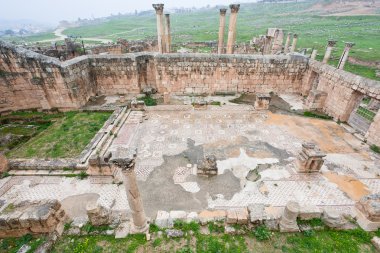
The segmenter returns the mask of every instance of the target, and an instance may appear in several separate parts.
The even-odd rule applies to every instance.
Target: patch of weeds
[[[308,117],[316,118],[320,119],[331,120],[333,119],[333,117],[323,114],[314,112],[306,111],[303,114],[303,116]]]
[[[182,248],[181,249],[176,251],[176,253],[193,253],[192,249],[190,247],[186,246]]]
[[[156,247],[160,246],[163,240],[162,238],[157,238],[152,242],[152,246],[156,248]]]
[[[174,228],[177,229],[181,230],[185,232],[192,231],[196,233],[199,232],[200,228],[200,225],[196,222],[193,221],[188,223],[188,222],[177,220],[175,220],[174,224]]]
[[[374,152],[380,154],[380,147],[374,144],[370,146],[370,149]]]
[[[263,225],[256,227],[253,231],[253,235],[255,236],[257,240],[262,241],[270,239],[271,235],[271,233],[267,227]]]
[[[111,229],[109,225],[107,225],[95,226],[90,223],[86,223],[81,229],[81,230],[86,232],[88,234],[92,232],[97,232],[101,233]]]
[[[93,231],[94,227],[92,224],[88,223],[86,223],[81,229],[81,231],[83,231],[87,233],[87,234]]]
[[[145,105],[148,106],[156,106],[157,104],[157,100],[152,97],[150,95],[148,96],[138,98],[138,100],[144,101]]]
[[[65,231],[69,230],[72,226],[72,222],[68,222],[70,223],[65,223],[64,226],[64,231]]]
[[[82,180],[88,177],[89,176],[85,171],[81,171],[77,176],[80,180]]]
[[[10,176],[9,172],[5,171],[6,172],[1,173],[0,178],[1,179],[5,178]]]
[[[201,235],[197,235],[196,248],[196,252],[217,252],[230,253],[248,252],[247,247],[245,240],[243,236],[234,236],[225,234],[221,236]]]
[[[303,231],[303,235],[307,237],[311,237],[315,235],[315,234],[314,230],[311,229]]]
[[[300,225],[307,225],[314,228],[315,227],[324,227],[324,225],[323,221],[319,218],[312,218],[314,219],[307,220],[303,220],[297,219],[297,223]]]
[[[212,233],[224,233],[225,229],[223,224],[218,224],[213,222],[209,222],[208,224],[208,228],[211,234]]]
[[[221,106],[221,102],[219,101],[214,101],[210,102],[210,105]]]
[[[158,232],[162,230],[155,224],[151,223],[149,226],[149,232],[152,233]]]

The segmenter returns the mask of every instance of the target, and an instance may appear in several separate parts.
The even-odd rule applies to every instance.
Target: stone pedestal
[[[270,94],[262,93],[256,95],[256,98],[254,106],[256,110],[268,110],[270,104],[271,98]]]
[[[204,158],[197,167],[197,174],[210,177],[208,176],[214,176],[218,174],[217,164],[216,161],[216,157],[213,155],[209,155]]]
[[[137,233],[144,233],[148,232],[149,226],[145,214],[141,197],[139,191],[137,183],[136,176],[134,169],[135,164],[136,150],[127,150],[123,152],[125,150],[117,150],[115,156],[111,160],[112,163],[122,169],[122,172],[124,176],[124,183],[127,195],[128,201],[132,214],[132,222],[130,230],[130,233],[134,234]]]
[[[298,39],[298,35],[296,34],[294,34],[293,37],[292,45],[290,51],[292,54],[296,49],[296,47]]]
[[[152,5],[156,12],[157,29],[158,47],[160,53],[166,52],[165,51],[164,44],[164,40],[163,38],[164,34],[163,15],[164,4],[154,4]]]
[[[229,23],[228,37],[227,46],[227,54],[232,54],[234,53],[234,49],[236,37],[236,28],[237,14],[239,10],[240,6],[240,4],[231,4],[230,7],[231,11]]]
[[[284,52],[286,55],[289,51],[290,42],[292,34],[293,33],[288,33],[287,36],[284,48]]]
[[[332,51],[334,47],[335,46],[337,41],[333,40],[328,40],[328,44],[327,45],[325,54],[322,62],[327,64],[331,56]]]
[[[219,28],[218,45],[218,54],[223,54],[224,52],[224,41],[225,25],[226,13],[227,9],[223,8],[221,9],[220,10],[220,17]]]
[[[299,172],[304,173],[319,172],[323,164],[323,159],[326,155],[319,150],[314,143],[306,143],[302,144],[302,150],[298,157],[297,164],[298,173]]]
[[[377,194],[373,194],[367,195],[361,198],[355,205],[355,206],[357,210],[357,221],[361,228],[362,228],[367,231],[374,231],[380,228],[380,195],[378,192]]]
[[[285,208],[279,224],[280,230],[282,232],[298,232],[299,228],[297,222],[297,218],[299,213],[300,207],[298,203],[293,201],[289,201],[286,206]]]
[[[356,44],[351,42],[346,42],[345,45],[345,47],[341,57],[338,64],[337,68],[340,69],[344,69],[345,64],[347,61],[350,49]]]

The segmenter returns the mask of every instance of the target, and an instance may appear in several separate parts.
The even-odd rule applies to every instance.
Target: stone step
[[[12,176],[73,176],[77,175],[86,170],[58,170],[60,169],[54,170],[35,170],[29,169],[25,170],[21,169],[16,169],[18,170],[11,170],[7,172]]]

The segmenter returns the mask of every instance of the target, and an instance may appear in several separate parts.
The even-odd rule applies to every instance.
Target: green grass
[[[223,252],[301,252],[335,252],[339,253],[372,252],[376,252],[370,241],[373,236],[379,232],[371,233],[358,229],[343,231],[338,231],[326,229],[309,233],[289,233],[269,232],[265,227],[261,227],[255,231],[263,230],[267,236],[262,240],[258,238],[254,233],[249,233],[245,235],[236,235],[218,234],[206,235],[199,233],[192,235],[188,235],[182,238],[170,239],[166,239],[163,237],[157,237],[157,233],[153,234],[154,238],[150,241],[146,241],[144,235],[131,235],[124,239],[116,239],[112,236],[64,236],[57,241],[52,252],[159,252],[195,252],[200,253]]]
[[[303,114],[303,116],[308,117],[323,119],[330,120],[332,119],[332,117],[324,114],[314,112],[306,111]]]
[[[374,144],[370,146],[370,149],[374,152],[380,154],[380,147]]]
[[[370,121],[373,121],[374,117],[375,117],[376,113],[365,108],[361,106],[359,106],[356,112],[358,114],[364,118]]]
[[[32,235],[28,234],[18,238],[10,238],[0,239],[0,253],[15,253],[25,244],[30,246],[31,247],[29,251],[26,252],[29,253],[35,252],[36,249],[46,241],[46,237],[33,237]]]
[[[30,43],[40,41],[53,39],[58,38],[51,32],[43,32],[45,33],[40,33],[27,36],[15,36],[5,37],[1,37],[1,39],[11,42],[22,43]],[[50,42],[49,43],[50,45]]]
[[[96,133],[103,125],[108,118],[110,114],[109,112],[70,112],[63,114],[62,119],[60,119],[36,136],[32,138],[26,143],[10,151],[7,155],[11,158],[63,158],[74,157],[80,154],[83,149],[90,141]]]

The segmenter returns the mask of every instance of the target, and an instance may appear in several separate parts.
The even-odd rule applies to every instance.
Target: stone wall
[[[380,146],[380,110],[379,110],[376,115],[373,122],[368,130],[367,135],[366,133],[367,142],[372,145],[373,144]]]

